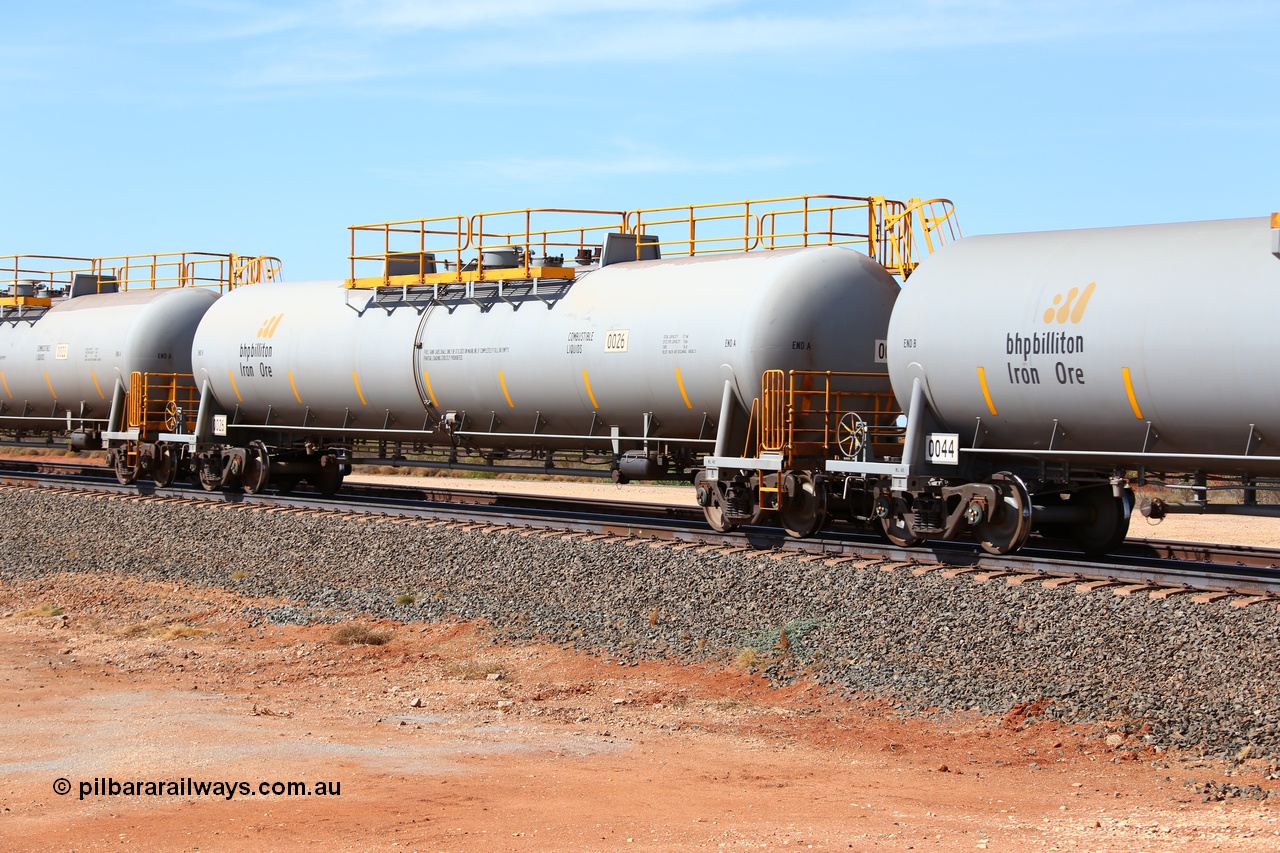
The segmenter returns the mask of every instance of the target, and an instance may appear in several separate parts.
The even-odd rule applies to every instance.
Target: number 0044
[[[958,465],[958,434],[929,434],[926,438],[926,457],[929,462],[937,464],[943,464]]]

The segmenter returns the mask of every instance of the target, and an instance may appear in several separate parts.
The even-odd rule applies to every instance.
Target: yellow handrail
[[[752,200],[638,209],[626,212],[559,208],[526,208],[457,216],[404,220],[350,226],[350,287],[435,285],[492,280],[574,277],[566,261],[584,266],[599,260],[605,233],[616,232],[654,237],[662,257],[671,257],[827,245],[846,246],[864,251],[894,274],[906,277],[920,263],[918,245],[929,250],[960,237],[953,204],[945,199],[899,201],[879,196],[816,194]],[[636,258],[656,244],[635,240]]]
[[[145,397],[145,391],[141,372],[135,371],[130,374],[130,384],[126,399],[127,419],[127,429],[139,429],[143,424],[143,416]]]
[[[628,212],[628,229],[630,233],[660,235],[659,245],[665,256],[674,256],[826,245],[872,245],[872,230],[869,221],[879,198],[823,194],[641,209]],[[901,207],[904,202],[891,202]]]
[[[782,452],[784,468],[798,467],[803,459],[832,458],[840,447],[840,423],[847,415],[861,422],[860,432],[871,445],[886,450],[902,441],[904,429],[897,421],[901,414],[886,373],[802,370],[767,370],[761,376],[761,395],[753,402],[748,424],[748,437],[753,433],[758,437],[757,452]],[[747,457],[752,455],[748,438]]]
[[[625,212],[564,208],[527,208],[474,214],[470,216],[451,216],[349,226],[351,246],[349,287],[370,287],[409,284],[438,284],[518,278],[549,277],[572,278],[571,269],[559,274],[545,272],[550,268],[563,268],[567,254],[572,253],[571,263],[586,264],[598,258],[606,233],[625,230]],[[360,250],[360,244],[376,238],[379,245],[377,251]],[[407,264],[408,271],[394,275],[393,268]],[[499,250],[512,250],[500,260]]]
[[[274,281],[280,278],[281,261],[273,256],[243,256],[232,253],[172,252],[163,253],[94,257],[82,257],[27,254],[0,256],[0,292],[9,291],[13,297],[26,296],[25,290],[42,291],[49,296],[69,292],[77,276],[92,277],[95,287],[110,284],[112,289],[121,291],[175,287],[205,287],[226,290],[246,284]]]
[[[869,441],[884,443],[900,442],[904,429],[896,422],[901,413],[885,373],[833,371],[793,370],[788,372],[786,431],[786,450],[791,455],[821,455],[828,458],[835,453],[839,440],[839,425],[841,418],[848,414],[856,415],[866,423]]]
[[[882,263],[891,271],[906,277],[920,264],[921,257],[918,247],[922,241],[928,255],[947,244],[961,239],[962,235],[953,204],[949,199],[937,198],[923,200],[914,197],[899,209],[886,209],[880,237]]]
[[[783,371],[775,369],[765,371],[762,376],[759,438],[760,450],[764,452],[774,452],[781,451],[787,443],[787,416],[789,407],[787,402]]]
[[[199,400],[199,390],[196,386],[192,374],[146,373],[131,372],[125,403],[126,415],[126,429],[138,429],[142,439],[153,438],[160,432],[194,432]]]

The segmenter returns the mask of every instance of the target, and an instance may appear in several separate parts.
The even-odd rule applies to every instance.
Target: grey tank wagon
[[[108,449],[110,461],[122,482],[131,482],[140,474],[167,484],[185,467],[187,442],[178,435],[195,430],[195,387],[191,378],[191,345],[197,325],[222,290],[277,275],[280,262],[271,257],[197,252],[90,258],[18,254],[0,258],[0,434],[7,445],[51,445],[63,442],[76,449]]]
[[[1173,510],[1275,514],[1277,506],[1258,501],[1258,493],[1280,489],[1280,362],[1274,356],[1274,308],[1280,307],[1280,219],[1279,215],[1248,219],[969,237],[928,258],[905,284],[889,323],[887,356],[892,387],[907,417],[901,455],[871,463],[838,453],[824,467],[829,478],[863,487],[870,500],[866,515],[878,519],[889,539],[904,546],[971,533],[989,552],[1006,553],[1020,549],[1034,528],[1051,537],[1070,539],[1087,552],[1106,553],[1123,541],[1134,510],[1155,518]],[[1136,509],[1133,487],[1153,483],[1186,491],[1186,502],[1152,498]],[[1236,503],[1207,501],[1212,489],[1231,490],[1243,497]]]
[[[210,307],[194,336],[192,366],[203,412],[195,449],[197,476],[205,488],[285,489],[307,480],[323,492],[336,491],[353,464],[372,463],[612,476],[615,480],[701,477],[704,456],[748,444],[762,376],[769,370],[818,371],[828,363],[855,366],[875,388],[887,387],[886,365],[876,352],[900,286],[893,277],[912,267],[912,202],[830,195],[622,212],[537,209],[352,226],[351,275],[344,280],[239,288]],[[742,519],[712,506],[707,516],[722,527]],[[725,487],[711,485],[722,504],[729,498]]]

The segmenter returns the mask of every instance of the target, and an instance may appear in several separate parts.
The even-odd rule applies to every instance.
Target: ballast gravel
[[[564,642],[626,662],[642,658],[737,660],[783,682],[807,674],[845,694],[885,698],[907,712],[969,710],[998,715],[1031,706],[1044,716],[1072,722],[1105,722],[1129,746],[1180,747],[1219,757],[1280,757],[1280,688],[1275,653],[1280,646],[1280,614],[1271,604],[1237,609],[1221,602],[1195,604],[1186,596],[1153,598],[1006,584],[846,563],[834,566],[751,553],[725,555],[613,541],[586,541],[318,514],[244,510],[209,504],[133,501],[8,488],[1,490],[0,579],[37,578],[67,571],[124,573],[141,579],[210,585],[291,603],[248,612],[253,621],[298,624],[376,616],[403,620],[486,619],[496,639]]]

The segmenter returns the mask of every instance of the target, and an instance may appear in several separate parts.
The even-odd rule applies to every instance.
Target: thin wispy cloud
[[[346,23],[355,26],[385,28],[401,31],[405,28],[420,30],[454,30],[478,27],[489,29],[523,28],[534,22],[549,28],[538,32],[537,37],[555,37],[555,27],[569,25],[579,21],[627,18],[646,20],[659,16],[687,16],[741,5],[741,0],[614,0],[603,5],[597,0],[473,0],[469,2],[453,2],[449,0],[345,0],[337,5],[337,10]]]
[[[657,154],[611,158],[508,158],[457,163],[461,168],[482,170],[493,175],[525,176],[539,174],[553,178],[730,173],[791,167],[800,162],[797,158],[781,155],[751,155],[732,157],[703,159]]]
[[[607,178],[749,173],[792,168],[804,163],[804,159],[789,155],[769,154],[750,154],[727,157],[697,157],[659,152],[632,151],[601,155],[533,157],[513,156],[488,159],[435,161],[423,168],[411,169],[373,166],[367,169],[369,174],[388,178],[426,181],[453,174],[483,175],[490,182],[516,180],[526,183],[533,175],[541,183],[551,184]]]
[[[407,77],[424,74],[463,77],[519,67],[614,65],[621,75],[643,67],[681,62],[692,68],[736,56],[760,61],[762,74],[770,73],[766,62],[784,56],[793,64],[847,68],[853,59],[916,52],[918,61],[929,61],[920,51],[983,46],[1177,36],[1280,20],[1280,7],[1262,3],[1218,4],[1189,0],[1171,3],[953,2],[949,0],[924,0],[886,13],[883,6],[871,4],[833,4],[819,12],[804,4],[788,14],[775,4],[710,0],[699,2],[623,0],[603,6],[587,0],[479,0],[475,3],[415,2],[408,0],[346,0],[316,7],[305,23],[298,23],[299,39],[286,37],[273,45],[274,71],[236,75],[236,85],[291,86],[324,85],[340,80]],[[315,45],[330,45],[333,60],[318,55]]]
[[[401,72],[363,52],[331,50],[320,51],[307,49],[298,51],[286,56],[272,57],[262,64],[243,67],[226,79],[234,86],[248,88],[283,88],[325,86],[365,82],[396,76]]]
[[[177,0],[136,21],[108,13],[96,4],[63,29],[33,18],[39,46],[40,77],[49,83],[76,79],[89,88],[113,78],[147,96],[164,87],[237,97],[380,82],[447,86],[520,68],[595,67],[639,83],[647,73],[669,71],[675,63],[690,74],[736,57],[754,62],[762,78],[780,71],[769,62],[787,61],[789,70],[805,68],[848,71],[858,63],[889,56],[890,61],[930,62],[929,51],[1041,43],[1093,44],[1099,39],[1177,37],[1280,23],[1280,4],[1256,2],[1214,3],[1197,0],[1165,2],[1038,2],[918,0],[890,7],[871,2],[783,4],[758,0],[618,0],[603,5],[593,0],[329,0],[281,3],[258,0]],[[164,81],[134,80],[148,53],[167,49],[183,54]],[[0,77],[28,77],[11,25],[8,50],[0,46]]]
[[[322,26],[328,17],[325,4],[318,4],[310,10],[321,14],[318,18],[311,14],[305,4],[300,6],[280,3],[264,3],[253,0],[177,0],[171,8],[172,14],[156,16],[154,26],[139,29],[147,38],[173,43],[191,43],[219,41],[252,40],[306,29],[318,21]],[[201,24],[195,27],[189,25],[193,19]]]

